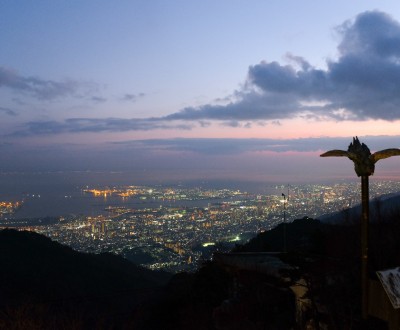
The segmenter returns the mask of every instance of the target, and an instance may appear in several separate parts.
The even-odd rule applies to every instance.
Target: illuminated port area
[[[144,202],[143,208],[132,208],[125,206],[107,206],[107,215],[89,216],[66,215],[55,218],[14,220],[2,218],[0,228],[12,227],[24,230],[31,230],[45,235],[76,250],[93,253],[111,252],[123,256],[136,263],[151,269],[161,269],[174,272],[195,270],[201,261],[210,257],[212,251],[231,248],[236,244],[246,242],[258,232],[268,230],[283,222],[284,218],[289,222],[302,217],[318,218],[322,215],[347,209],[360,203],[360,188],[358,183],[341,183],[329,185],[284,185],[272,187],[276,194],[252,194],[235,190],[224,189],[220,190],[206,190],[199,188],[185,189],[146,187],[86,188],[85,193],[101,198],[112,195],[122,198],[134,198]],[[371,182],[371,198],[400,191],[400,183],[391,181]],[[176,201],[205,201],[207,206],[186,206]],[[5,202],[0,202],[1,210],[10,210],[21,205],[16,203],[11,206]],[[175,201],[169,205],[161,203],[154,208],[155,202],[167,201]],[[152,201],[152,207],[147,207],[146,201]]]
[[[12,201],[0,201],[0,216],[9,215],[11,215],[18,209],[22,206],[22,201],[10,202]]]

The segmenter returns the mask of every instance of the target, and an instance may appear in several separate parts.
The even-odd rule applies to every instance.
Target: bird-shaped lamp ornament
[[[371,154],[370,150],[364,143],[360,143],[358,137],[354,137],[352,142],[349,146],[347,151],[341,150],[332,150],[324,153],[319,156],[324,157],[336,157],[345,156],[354,162],[354,168],[356,173],[358,177],[366,176],[370,176],[374,174],[375,165],[378,160],[388,158],[392,156],[400,155],[400,149],[394,148],[382,150]]]

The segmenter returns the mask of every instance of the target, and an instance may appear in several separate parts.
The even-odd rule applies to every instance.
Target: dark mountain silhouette
[[[135,329],[158,330],[158,329],[169,330],[181,330],[188,329],[192,330],[209,329],[216,329],[213,314],[214,310],[220,305],[223,300],[229,297],[232,281],[232,275],[214,262],[206,262],[196,273],[182,273],[176,274],[162,291],[152,300],[142,305],[141,314],[141,323],[136,325]]]
[[[135,308],[147,297],[155,292],[158,287],[166,283],[171,275],[160,272],[154,272],[135,265],[123,258],[110,254],[95,255],[77,252],[42,235],[31,232],[6,229],[0,232],[0,328],[69,328],[74,326],[78,328],[100,328],[109,324],[115,325],[121,322],[128,322],[134,313]]]
[[[291,223],[284,224],[282,223],[273,229],[259,234],[243,246],[237,246],[233,251],[242,252],[282,252],[286,241],[286,247],[288,251],[301,247],[305,248],[306,246],[310,246],[312,237],[315,233],[320,231],[323,225],[320,221],[305,217],[304,218],[295,220]]]
[[[393,193],[391,194],[383,195],[370,201],[370,219],[372,222],[379,221],[379,217],[382,217],[388,214],[395,212],[399,208],[400,202],[400,193]],[[361,214],[361,204],[347,209],[339,210],[335,212],[323,215],[318,218],[324,223],[339,224],[346,224],[350,220],[356,220],[360,218]]]

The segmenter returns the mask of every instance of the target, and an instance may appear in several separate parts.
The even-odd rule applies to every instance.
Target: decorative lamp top
[[[394,148],[378,151],[373,154],[371,154],[370,150],[364,143],[360,143],[358,137],[354,137],[352,142],[349,146],[347,151],[341,150],[331,150],[320,155],[322,157],[336,157],[345,156],[352,160],[354,164],[354,168],[357,176],[369,176],[374,174],[375,164],[378,160],[391,157],[400,155],[400,149]]]

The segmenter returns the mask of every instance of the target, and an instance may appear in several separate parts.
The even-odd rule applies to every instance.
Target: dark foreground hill
[[[139,267],[120,257],[110,254],[95,255],[77,252],[68,247],[64,246],[52,241],[44,236],[32,232],[9,230],[0,230],[0,328],[7,329],[41,329],[50,328],[54,329],[111,328],[129,324],[139,304],[157,291],[159,286],[166,283],[171,275],[165,273],[155,272]]]

